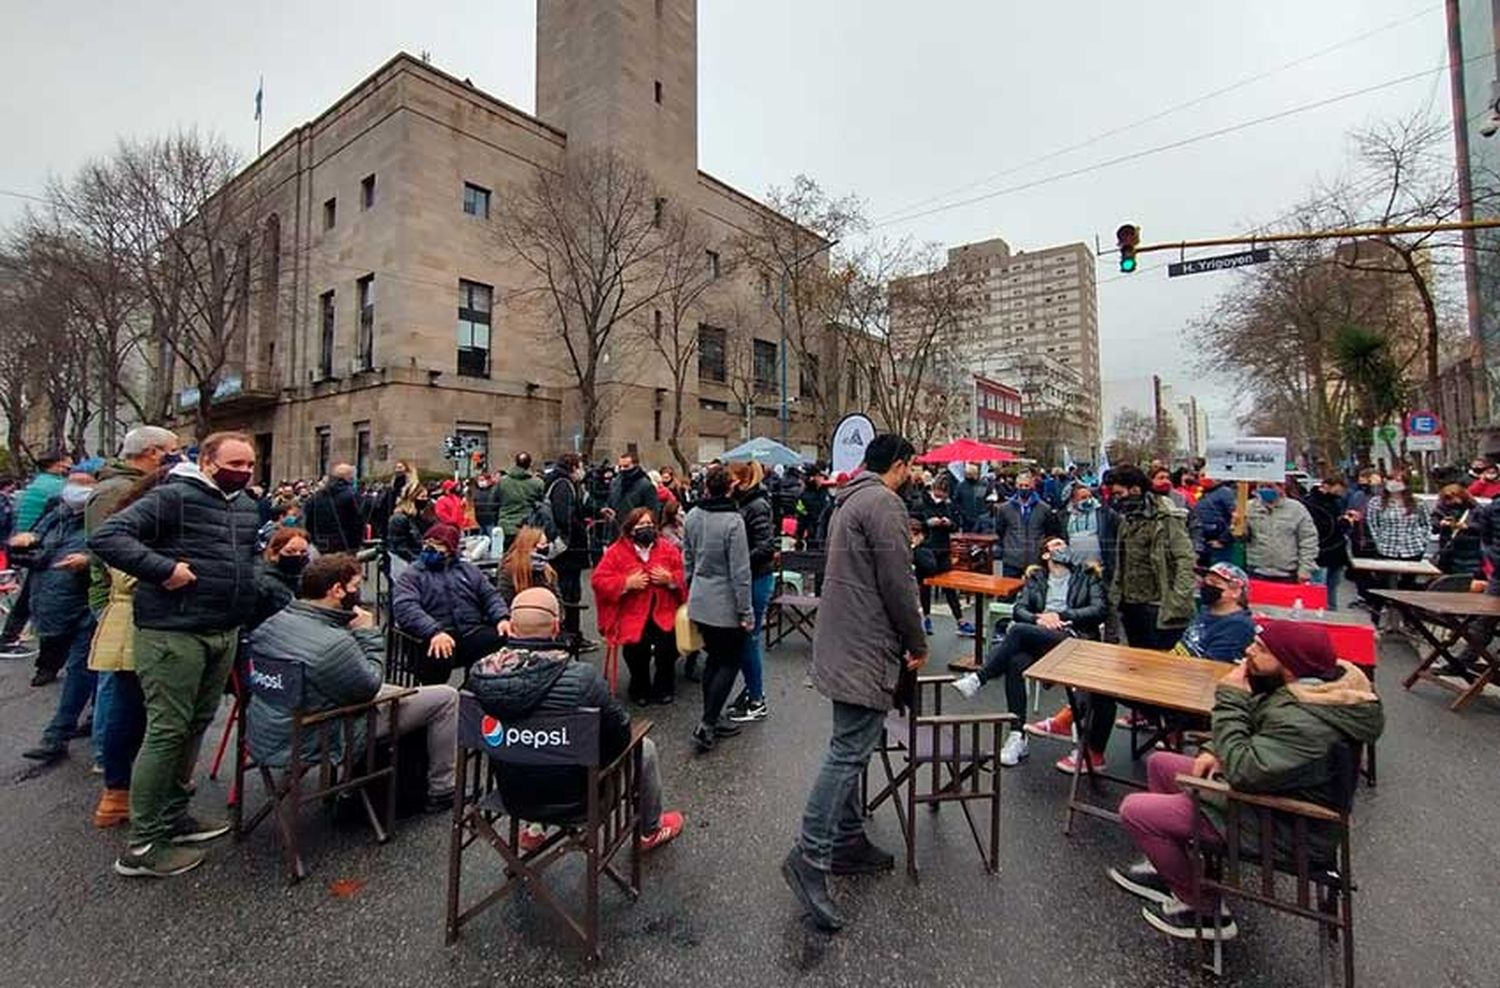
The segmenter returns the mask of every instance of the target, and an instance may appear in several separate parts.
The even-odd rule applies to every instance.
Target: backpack
[[[543,496],[533,507],[523,525],[538,528],[545,532],[548,540],[548,559],[555,559],[569,548],[565,536],[559,530],[552,506],[552,494],[557,485],[564,482],[565,478],[558,478],[548,487]]]

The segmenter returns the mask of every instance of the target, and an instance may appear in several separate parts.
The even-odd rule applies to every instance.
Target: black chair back
[[[304,693],[304,664],[300,662],[256,656],[249,659],[246,665],[247,684],[251,694],[279,709],[290,711],[300,709]]]
[[[584,707],[567,714],[530,717],[505,723],[485,713],[474,695],[465,692],[461,697],[459,736],[459,746],[483,753],[490,759],[503,765],[550,768],[569,767],[596,768],[600,761],[600,709],[595,707]]]

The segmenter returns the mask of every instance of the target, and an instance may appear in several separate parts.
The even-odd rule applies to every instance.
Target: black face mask
[[[632,539],[638,546],[647,547],[654,545],[657,535],[656,529],[637,529],[632,532]]]
[[[1279,675],[1265,675],[1250,673],[1247,678],[1248,684],[1253,694],[1259,696],[1270,695],[1285,684]]]
[[[1127,514],[1135,514],[1144,510],[1145,504],[1145,495],[1127,495],[1113,499],[1112,504],[1121,512]]]
[[[283,555],[276,560],[276,568],[283,574],[295,577],[300,575],[305,569],[309,561],[308,557],[304,555]]]
[[[1200,589],[1199,593],[1200,599],[1205,607],[1211,607],[1218,603],[1223,595],[1223,588],[1218,586],[1205,584]]]
[[[358,591],[354,592],[346,592],[341,598],[340,605],[343,610],[348,611],[353,611],[358,604],[359,596]]]

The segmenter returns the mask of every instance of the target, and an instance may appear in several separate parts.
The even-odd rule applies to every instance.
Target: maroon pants
[[[1192,865],[1189,853],[1190,842],[1195,826],[1200,840],[1212,845],[1222,845],[1222,838],[1210,821],[1200,814],[1195,814],[1191,797],[1181,790],[1175,780],[1177,775],[1190,773],[1194,759],[1190,756],[1166,752],[1155,752],[1147,758],[1148,792],[1129,794],[1122,802],[1119,809],[1122,824],[1180,901],[1200,909],[1211,910],[1216,904],[1214,896],[1201,903],[1192,899]]]

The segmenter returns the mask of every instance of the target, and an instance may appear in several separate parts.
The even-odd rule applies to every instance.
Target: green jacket
[[[1329,755],[1339,742],[1373,743],[1384,730],[1383,707],[1366,676],[1354,665],[1339,661],[1340,677],[1334,680],[1300,680],[1262,696],[1226,685],[1217,688],[1212,716],[1212,750],[1219,759],[1224,780],[1236,791],[1273,794],[1326,806],[1331,805],[1330,792],[1335,782]],[[1251,852],[1259,839],[1256,814],[1241,811],[1241,848]],[[1220,831],[1225,831],[1225,815],[1220,805],[1204,807]],[[1277,846],[1285,851],[1291,827],[1277,823]],[[1326,850],[1326,839],[1313,828],[1313,840]]]
[[[121,461],[112,461],[100,471],[98,481],[86,504],[84,516],[85,535],[92,536],[99,523],[110,514],[137,482],[145,476],[143,472]],[[97,614],[108,602],[111,579],[109,569],[96,556],[91,558],[90,584],[88,592],[89,607]]]
[[[1188,512],[1167,498],[1147,493],[1145,511],[1137,517],[1119,514],[1114,530],[1113,566],[1109,590],[1111,606],[1117,611],[1123,597],[1123,587],[1128,559],[1148,558],[1155,575],[1159,598],[1158,628],[1186,627],[1195,612],[1194,598],[1197,584],[1195,571],[1196,555],[1188,530]]]
[[[504,532],[508,544],[524,523],[544,494],[544,484],[542,480],[521,467],[512,467],[501,476],[497,484],[499,501],[498,523]]]

